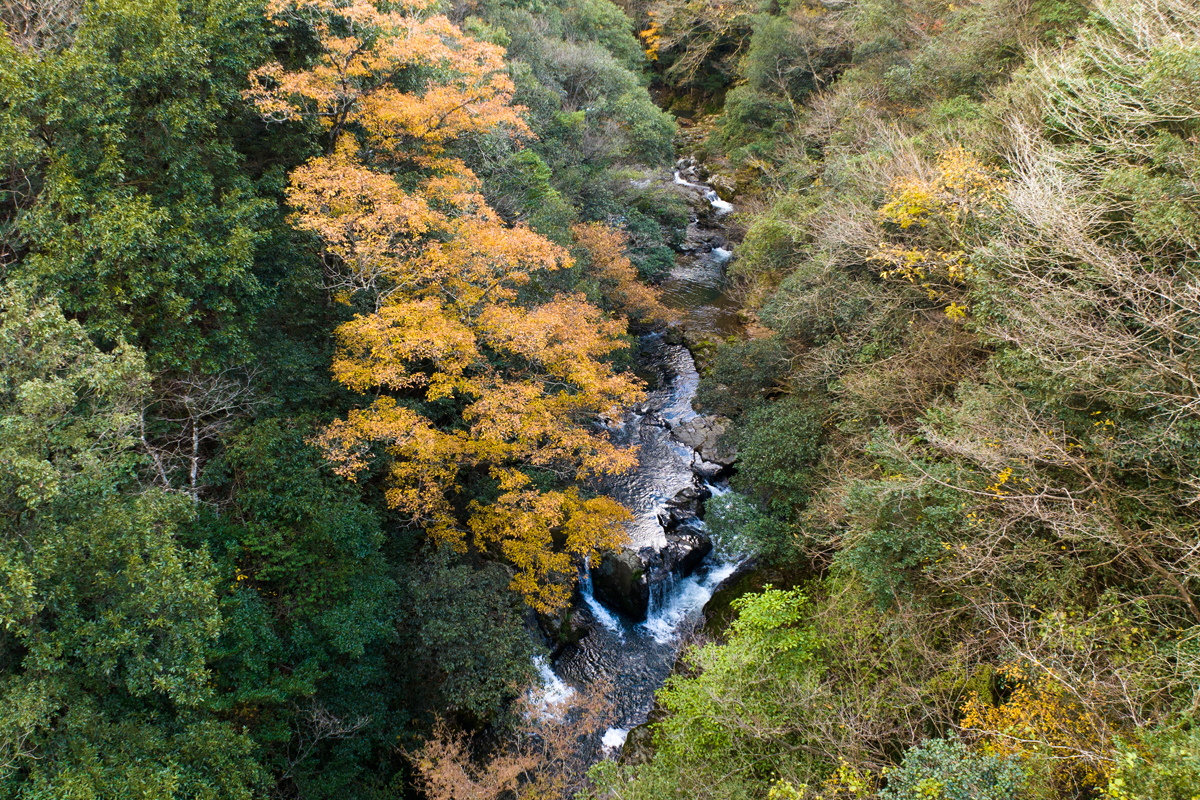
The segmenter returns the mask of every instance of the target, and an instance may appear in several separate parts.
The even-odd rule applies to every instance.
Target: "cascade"
[[[566,649],[549,671],[554,680],[543,674],[547,694],[562,696],[561,686],[586,686],[602,680],[613,685],[614,716],[596,748],[595,758],[613,754],[621,748],[630,729],[645,722],[653,706],[655,692],[669,674],[685,639],[693,632],[705,603],[724,580],[734,573],[742,557],[719,549],[711,551],[688,576],[669,570],[651,585],[645,620],[637,621],[606,606],[596,595],[588,563],[580,579],[580,604],[575,613],[584,615],[590,631],[580,643]],[[643,365],[659,373],[659,387],[649,393],[648,401],[608,427],[616,442],[639,447],[639,468],[612,481],[605,492],[630,508],[634,517],[628,528],[632,549],[651,559],[669,544],[663,522],[671,513],[670,500],[689,488],[706,496],[728,492],[726,484],[710,478],[720,470],[672,435],[672,429],[698,417],[691,405],[700,380],[691,352],[658,333],[642,337],[641,349]],[[663,301],[681,313],[684,330],[703,335],[728,335],[739,325],[734,304],[722,294],[725,266],[733,255],[717,221],[734,209],[712,187],[688,180],[676,169],[673,182],[689,188],[712,207],[704,224],[696,215],[688,228],[688,240],[699,243],[681,256],[662,286]],[[704,533],[701,520],[689,520],[688,533]]]

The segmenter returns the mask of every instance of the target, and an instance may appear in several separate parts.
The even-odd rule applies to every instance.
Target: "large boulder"
[[[662,573],[677,573],[681,578],[690,575],[713,549],[713,544],[710,538],[696,527],[688,526],[666,533],[667,543],[660,552]]]
[[[666,502],[667,507],[691,512],[695,516],[704,519],[704,502],[712,496],[711,490],[704,485],[692,485],[684,488]]]
[[[653,758],[655,751],[653,740],[654,736],[654,728],[652,723],[648,722],[630,729],[618,757],[618,761],[623,764],[634,765],[649,763]]]
[[[638,621],[646,619],[650,596],[651,571],[641,554],[632,550],[624,549],[619,551],[608,551],[602,554],[599,564],[590,570],[594,596],[607,606]]]
[[[736,447],[722,440],[731,420],[718,416],[698,416],[672,427],[671,431],[674,438],[700,455],[703,460],[724,467],[732,466],[737,457]]]
[[[551,661],[556,660],[567,647],[578,644],[591,630],[583,620],[582,615],[578,614],[576,604],[572,604],[552,615],[538,613],[536,616],[537,622],[551,649]]]

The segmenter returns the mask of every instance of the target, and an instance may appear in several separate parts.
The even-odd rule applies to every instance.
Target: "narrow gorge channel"
[[[687,236],[671,272],[661,285],[662,301],[680,315],[673,330],[645,335],[639,343],[639,362],[644,371],[655,376],[646,401],[610,428],[614,441],[639,448],[639,467],[607,485],[606,492],[632,510],[628,548],[620,554],[608,554],[584,576],[580,599],[573,613],[573,625],[588,632],[576,643],[564,647],[553,662],[540,663],[547,700],[567,700],[576,688],[605,683],[612,687],[613,716],[592,759],[618,752],[631,729],[645,722],[654,705],[654,694],[671,672],[680,651],[700,621],[702,609],[719,585],[733,574],[743,557],[716,542],[711,544],[705,529],[703,501],[728,490],[724,477],[732,458],[715,450],[716,433],[691,406],[700,381],[695,361],[679,334],[700,338],[728,335],[740,327],[735,303],[724,295],[725,268],[732,255],[721,219],[734,208],[697,177],[694,161],[683,158],[673,172],[674,189],[688,196],[693,208]]]

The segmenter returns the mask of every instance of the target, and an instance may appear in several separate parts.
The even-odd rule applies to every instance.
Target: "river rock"
[[[594,596],[604,604],[638,621],[645,619],[647,615],[650,595],[650,571],[641,554],[629,549],[618,551],[608,551],[602,554],[599,564],[590,570]]]
[[[648,763],[652,760],[655,750],[653,743],[654,732],[652,723],[648,722],[631,729],[627,735],[619,755],[619,763],[633,765]]]
[[[690,486],[683,489],[665,503],[668,507],[692,512],[695,517],[703,518],[704,501],[708,500],[712,495],[711,489],[702,486]]]
[[[660,522],[665,532],[669,533],[680,528],[696,525],[699,521],[699,514],[694,510],[683,508],[670,508],[666,514],[659,517]]]
[[[551,661],[556,660],[566,647],[577,644],[590,632],[589,626],[583,621],[582,616],[576,613],[576,608],[573,604],[553,615],[537,614],[537,624],[545,636],[551,648]]]
[[[692,573],[713,549],[713,544],[710,538],[694,526],[689,526],[667,533],[668,544],[660,551],[664,571],[676,573],[681,577],[686,577]]]
[[[718,416],[699,416],[675,426],[671,429],[675,439],[698,453],[703,460],[725,467],[731,466],[737,458],[736,448],[722,441],[723,435],[726,431],[730,422],[727,418]]]
[[[708,175],[708,179],[706,182],[716,190],[721,198],[727,200],[734,199],[737,194],[738,184],[736,179],[732,176],[724,174],[714,174]]]

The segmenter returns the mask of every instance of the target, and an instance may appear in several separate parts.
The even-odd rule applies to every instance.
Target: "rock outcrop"
[[[695,527],[685,527],[667,533],[668,543],[661,551],[663,573],[673,573],[682,577],[690,575],[713,549],[713,544],[710,538]]]
[[[726,418],[718,416],[698,416],[672,427],[671,432],[676,440],[698,453],[703,460],[727,468],[733,465],[737,457],[736,447],[722,439],[731,421]]]
[[[590,570],[593,593],[602,603],[637,621],[644,620],[648,613],[652,587],[672,576],[685,577],[691,574],[713,548],[713,542],[695,525],[697,519],[693,514],[689,523],[666,533],[667,544],[657,552],[652,549],[609,551],[602,554],[599,564]]]
[[[623,549],[619,551],[608,551],[602,554],[599,564],[591,568],[590,574],[594,596],[607,606],[638,621],[646,619],[650,596],[650,574],[641,554],[635,550]]]
[[[536,614],[537,623],[551,649],[551,660],[556,660],[566,647],[577,644],[589,633],[590,629],[577,612],[576,606],[573,604],[553,615]]]

